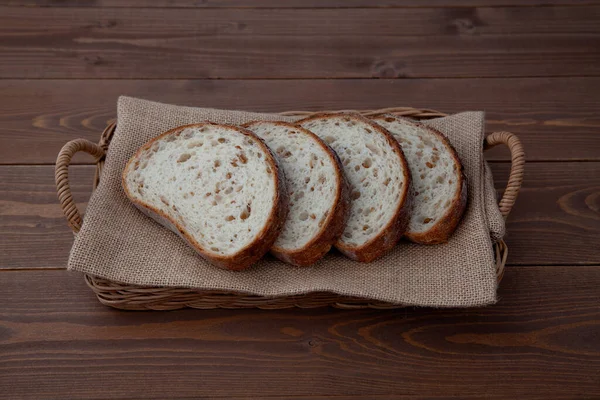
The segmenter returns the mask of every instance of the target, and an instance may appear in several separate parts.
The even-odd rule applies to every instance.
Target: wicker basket
[[[168,287],[146,287],[119,283],[85,274],[86,283],[95,293],[101,303],[116,308],[130,310],[170,310],[188,307],[202,309],[225,308],[248,308],[277,309],[294,307],[311,308],[326,306],[349,309],[372,308],[381,309],[402,308],[403,304],[395,304],[354,297],[341,296],[333,293],[317,292],[300,295],[271,297],[259,296],[233,292],[198,290]],[[72,198],[68,178],[68,167],[74,154],[81,151],[94,156],[96,160],[96,171],[94,181],[94,189],[101,178],[105,155],[116,127],[113,122],[103,131],[98,145],[82,138],[68,142],[61,150],[57,159],[55,174],[58,194],[62,209],[74,234],[80,230],[82,219]],[[499,205],[501,213],[506,219],[515,201],[522,182],[525,158],[523,149],[517,137],[507,132],[495,132],[485,138],[484,150],[500,144],[506,145],[510,150],[512,164],[507,186]],[[447,116],[447,114],[432,110],[409,108],[388,108],[386,109],[358,111],[363,115],[367,115],[385,112],[417,119],[424,119]],[[499,282],[503,275],[508,249],[504,241],[494,244],[497,277]],[[309,116],[314,112],[296,111],[280,113],[287,116]]]

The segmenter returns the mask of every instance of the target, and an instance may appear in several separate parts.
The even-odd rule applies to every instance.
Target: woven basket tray
[[[395,304],[361,298],[344,296],[326,292],[315,292],[301,295],[268,297],[235,292],[199,290],[184,288],[162,287],[148,287],[119,283],[85,274],[86,283],[95,293],[101,303],[116,308],[130,310],[170,310],[188,307],[202,309],[225,308],[250,308],[277,309],[294,307],[311,308],[326,306],[349,309],[370,308],[381,309],[402,308],[403,304]],[[68,142],[61,150],[57,159],[55,175],[59,200],[69,225],[75,234],[80,231],[82,219],[72,197],[68,177],[68,167],[74,154],[81,151],[94,156],[96,160],[96,171],[94,181],[94,188],[98,185],[103,169],[105,155],[116,127],[114,122],[103,131],[98,145],[82,138]],[[495,132],[486,137],[484,145],[485,150],[500,144],[506,145],[511,153],[511,168],[507,186],[499,203],[499,209],[504,218],[508,216],[515,201],[522,182],[524,166],[524,151],[517,137],[509,132]],[[447,116],[447,114],[432,110],[409,108],[386,108],[386,109],[358,111],[365,116],[384,112],[417,119],[424,119]],[[494,245],[497,279],[501,281],[509,248],[501,241]],[[279,113],[286,116],[310,116],[314,112],[296,111]]]

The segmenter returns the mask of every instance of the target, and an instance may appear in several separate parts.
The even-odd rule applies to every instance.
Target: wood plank
[[[264,311],[258,310],[183,310],[171,312],[124,312],[112,310],[97,303],[80,275],[63,271],[0,271],[3,289],[0,293],[0,381],[2,398],[181,398],[185,397],[254,398],[297,396],[351,396],[367,398],[418,397],[424,398],[477,397],[487,393],[503,398],[591,398],[600,396],[600,339],[598,335],[600,323],[600,267],[509,267],[500,288],[500,303],[492,307],[462,310],[403,309],[395,311],[360,310],[346,311],[333,309]]]
[[[62,8],[36,9],[18,7],[0,9],[0,51],[3,61],[0,65],[0,78],[135,78],[160,79],[166,76],[183,79],[210,78],[394,78],[453,77],[600,76],[600,39],[597,34],[599,8],[568,8],[549,11],[521,13],[521,9],[487,11],[456,9],[426,12],[407,9],[365,10],[328,9],[324,10],[236,10],[230,18],[231,11],[174,9],[110,9]],[[215,23],[212,17],[214,13],[222,13]],[[514,28],[503,34],[506,24]],[[416,23],[405,23],[414,17]],[[567,18],[556,17],[567,13]]]
[[[600,162],[580,163],[532,163],[527,165],[524,185],[514,209],[509,218],[506,238],[510,251],[508,261],[509,265],[539,265],[574,264],[587,265],[600,264],[600,195]],[[53,166],[2,166],[0,170],[0,230],[3,239],[0,243],[0,269],[63,268],[66,264],[73,237],[59,208],[55,190]],[[90,193],[93,174],[93,166],[73,166],[71,170],[74,194],[77,203],[83,209]],[[509,167],[507,163],[492,163],[497,189],[501,190],[505,187]]]
[[[600,89],[600,78],[513,78],[506,79],[342,80],[235,80],[231,81],[211,80],[113,80],[107,81],[85,80],[0,80],[0,91],[8,101],[0,102],[0,164],[45,164],[54,163],[59,150],[69,140],[80,137],[96,141],[107,123],[116,117],[116,102],[119,95],[124,94],[175,104],[269,112],[289,110],[365,109],[395,106],[410,106],[436,109],[451,113],[471,109],[487,110],[488,132],[506,130],[518,134],[527,151],[528,160],[600,160],[600,136],[598,132],[597,94]],[[500,148],[489,151],[488,160],[508,160],[508,151]],[[75,162],[91,163],[90,157],[75,157]]]
[[[161,38],[211,36],[329,36],[429,36],[478,35],[553,34],[600,34],[600,6],[564,7],[539,7],[413,8],[393,10],[386,8],[360,9],[228,9],[170,10],[139,9],[132,11],[117,9],[94,10],[88,9],[69,10],[43,9],[0,8],[4,23],[0,28],[0,32],[12,37],[39,36],[62,37],[72,32],[93,37],[102,35],[108,38],[135,38],[146,32],[153,32],[154,37]]]
[[[0,237],[0,269],[27,268],[64,268],[73,242],[73,235],[60,208],[56,192],[53,166],[13,166],[11,167],[0,167]],[[70,169],[70,179],[72,193],[80,211],[84,211],[91,193],[94,174],[94,166],[79,166]]]
[[[530,163],[526,165],[524,182],[515,207],[508,218],[506,241],[510,250],[509,255],[509,264],[534,264],[538,263],[549,264],[600,264],[600,183],[600,163],[593,163]],[[492,164],[495,181],[495,185],[498,190],[505,188],[510,166],[506,164]]]
[[[418,7],[456,7],[499,6],[515,6],[528,7],[553,5],[574,6],[584,6],[590,4],[600,4],[598,0],[577,1],[569,0],[375,0],[247,0],[0,0],[0,5],[17,6],[66,7],[128,7],[149,8],[153,7],[160,8],[367,8]]]

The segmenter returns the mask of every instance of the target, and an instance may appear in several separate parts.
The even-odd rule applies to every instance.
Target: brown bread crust
[[[464,169],[456,151],[446,136],[435,129],[421,123],[413,121],[409,119],[389,114],[379,114],[371,117],[375,122],[379,119],[392,118],[404,121],[428,131],[439,138],[443,143],[454,161],[457,170],[458,188],[453,197],[451,205],[446,213],[429,230],[422,232],[414,232],[407,230],[405,234],[406,238],[415,243],[428,245],[435,244],[446,243],[456,229],[462,218],[466,209],[468,198],[467,180],[464,173]]]
[[[247,269],[269,251],[282,229],[288,210],[288,197],[285,185],[285,178],[273,154],[266,144],[257,136],[248,130],[234,126],[209,122],[185,125],[170,130],[149,141],[139,149],[126,165],[122,177],[122,185],[127,196],[137,208],[156,221],[176,233],[187,242],[205,259],[212,264],[221,268],[234,271]],[[177,221],[171,219],[167,214],[156,208],[138,201],[131,195],[125,181],[125,177],[132,163],[155,142],[160,140],[166,136],[182,131],[187,128],[207,126],[206,125],[220,126],[237,131],[256,141],[266,154],[265,159],[274,172],[275,194],[273,201],[273,208],[265,225],[252,242],[233,255],[227,256],[218,255],[208,251],[190,235],[186,232],[183,226]]]
[[[340,118],[349,118],[361,123],[369,124],[372,129],[382,135],[393,151],[398,157],[402,166],[403,171],[404,182],[399,189],[400,200],[394,212],[393,216],[381,232],[376,236],[361,246],[350,246],[345,244],[339,239],[335,245],[338,250],[347,257],[360,262],[370,262],[381,256],[393,248],[404,233],[409,221],[408,207],[410,204],[410,187],[411,177],[409,171],[408,165],[401,148],[398,143],[386,129],[357,113],[320,113],[296,122],[298,125],[310,121],[319,119]]]
[[[312,132],[298,125],[279,121],[254,121],[241,125],[245,128],[250,128],[253,124],[267,123],[297,130],[302,132],[308,135],[318,143],[328,155],[334,166],[335,170],[335,174],[339,183],[334,204],[325,222],[318,233],[303,247],[294,251],[286,250],[277,246],[271,247],[271,253],[282,261],[293,265],[303,267],[312,265],[324,256],[339,239],[344,231],[349,212],[349,204],[350,200],[345,177],[340,160],[336,153],[322,140]]]

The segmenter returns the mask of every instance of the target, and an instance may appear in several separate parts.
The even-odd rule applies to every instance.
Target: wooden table
[[[600,398],[600,1],[542,0],[158,0],[22,0],[1,0],[0,5],[0,398],[272,398],[317,399],[326,397],[371,399],[459,397],[520,398]],[[373,108],[395,105],[433,108],[448,112],[486,109],[489,129],[516,132],[526,147],[528,164],[523,189],[508,222],[509,265],[499,291],[500,302],[491,308],[463,310],[402,309],[394,311],[288,310],[185,310],[170,312],[119,312],[99,304],[79,274],[64,271],[73,237],[57,204],[52,167],[61,145],[76,137],[96,140],[103,127],[115,118],[116,100],[121,93],[176,104],[265,111]],[[90,194],[93,171],[90,158],[80,156],[71,170],[75,200],[84,207]],[[509,165],[506,149],[495,149],[488,154],[499,190],[505,186]]]

